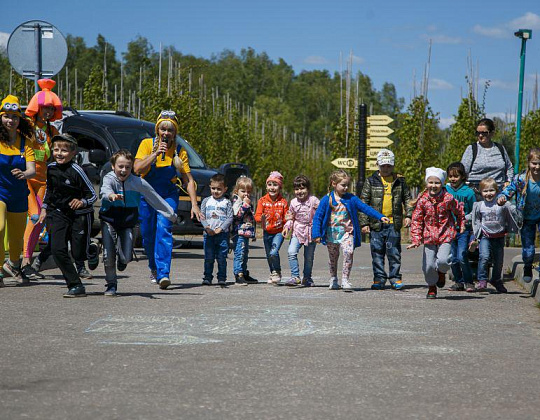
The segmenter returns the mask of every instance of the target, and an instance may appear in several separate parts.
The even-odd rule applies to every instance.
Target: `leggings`
[[[28,187],[30,191],[28,197],[28,221],[24,235],[24,239],[23,258],[31,258],[39,238],[39,236],[43,227],[43,224],[34,224],[31,219],[32,216],[39,215],[41,211],[42,202],[46,189],[46,183],[32,182],[29,179],[28,183]]]
[[[4,241],[6,227],[9,226],[7,230],[7,242],[9,245],[9,257],[12,263],[16,263],[19,261],[21,252],[23,247],[23,237],[26,221],[26,212],[8,212],[6,202],[0,201],[0,255],[2,258],[2,262],[5,254]]]
[[[335,243],[327,242],[327,246],[329,257],[329,268],[331,277],[337,277],[337,266],[341,249],[343,253],[342,279],[349,279],[350,273],[352,268],[354,252],[354,238],[351,234],[350,236],[344,237],[341,243]]]

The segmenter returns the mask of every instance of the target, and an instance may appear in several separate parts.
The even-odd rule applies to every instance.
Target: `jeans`
[[[462,233],[457,233],[456,237],[452,242],[452,262],[451,267],[455,282],[460,283],[472,283],[472,270],[468,258],[468,244],[469,246],[471,231],[466,231]]]
[[[400,231],[396,230],[392,224],[383,224],[381,231],[370,231],[370,246],[372,258],[372,264],[374,276],[374,282],[385,284],[388,278],[391,284],[396,280],[401,280],[401,275],[400,271],[401,265],[401,240]],[[389,274],[387,275],[385,271],[385,256],[388,258]]]
[[[281,269],[279,251],[281,247],[284,240],[282,233],[270,234],[265,231],[263,233],[263,239],[267,260],[269,266],[270,272],[277,271],[275,272],[281,273]]]
[[[226,280],[227,274],[227,256],[229,248],[228,232],[221,232],[220,234],[212,235],[204,234],[204,240],[203,244],[204,248],[204,279],[212,281],[213,275],[214,260],[217,260],[218,269],[217,276],[218,280]]]
[[[299,277],[299,273],[298,254],[300,249],[303,245],[301,244],[296,236],[292,236],[288,249],[288,258],[291,271],[291,278]],[[310,245],[304,246],[304,260],[303,279],[312,279],[312,271],[314,256],[315,252],[316,242],[312,242],[308,244]]]
[[[503,268],[504,253],[505,237],[493,238],[482,237],[479,244],[478,280],[479,281],[488,281],[489,262],[492,261],[492,270],[491,283],[494,284],[501,281],[502,268]]]
[[[233,271],[234,275],[241,273],[246,274],[247,270],[247,265],[249,250],[249,242],[250,238],[245,236],[235,235],[233,238],[234,260],[233,261]]]
[[[524,220],[522,229],[521,230],[522,252],[522,258],[525,266],[532,266],[534,260],[535,250],[535,241],[536,237],[537,227],[540,228],[540,220],[535,221],[529,220]]]
[[[101,221],[102,231],[103,253],[103,259],[105,271],[105,279],[107,284],[115,285],[117,284],[116,261],[117,254],[119,262],[127,264],[131,261],[133,250],[133,235],[132,228],[128,228],[116,230],[111,224]]]

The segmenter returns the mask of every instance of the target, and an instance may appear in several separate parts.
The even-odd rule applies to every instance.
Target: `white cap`
[[[395,162],[395,156],[393,152],[387,149],[382,149],[378,152],[377,157],[377,163],[379,166],[382,165],[390,165],[394,166]]]
[[[447,175],[446,171],[442,169],[435,167],[430,167],[426,169],[425,181],[427,182],[428,177],[435,177],[440,179],[441,183],[445,183]]]

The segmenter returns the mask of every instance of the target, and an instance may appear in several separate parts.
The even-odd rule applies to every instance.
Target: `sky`
[[[380,90],[385,82],[392,82],[407,105],[419,87],[425,70],[431,41],[428,97],[432,109],[439,114],[442,128],[450,124],[467,89],[466,76],[469,71],[468,61],[473,63],[480,102],[483,98],[485,82],[490,81],[485,97],[485,108],[488,115],[514,120],[517,108],[521,41],[513,35],[519,29],[533,29],[532,39],[527,42],[524,97],[524,109],[532,106],[535,81],[540,68],[540,3],[536,0],[521,0],[515,3],[507,0],[430,0],[323,0],[217,0],[153,2],[134,0],[53,1],[46,3],[30,0],[24,2],[24,7],[3,8],[0,24],[0,45],[7,43],[8,36],[19,24],[31,20],[43,20],[54,25],[63,33],[83,37],[88,46],[94,46],[99,33],[116,48],[119,60],[127,45],[139,35],[147,38],[157,51],[160,44],[173,46],[182,53],[208,58],[226,49],[239,53],[242,48],[251,47],[258,52],[265,52],[275,61],[282,57],[298,73],[303,70],[326,69],[340,72],[340,53],[343,57],[343,69],[352,51],[352,73],[360,71],[370,77],[375,88]]]

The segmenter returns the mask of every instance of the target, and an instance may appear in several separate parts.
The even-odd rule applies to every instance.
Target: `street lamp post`
[[[519,164],[521,128],[522,110],[523,95],[524,75],[525,65],[526,43],[527,40],[532,38],[532,30],[528,29],[520,29],[513,34],[522,40],[521,44],[520,65],[519,90],[518,97],[518,105],[516,121],[516,131],[515,154],[515,158],[514,171],[516,175],[519,171]]]

